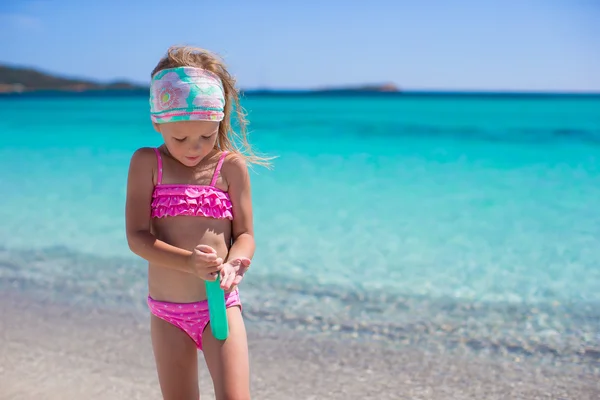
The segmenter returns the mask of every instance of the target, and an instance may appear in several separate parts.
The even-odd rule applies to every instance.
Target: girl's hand
[[[223,259],[217,256],[216,250],[209,246],[205,245],[198,245],[193,251],[188,261],[191,272],[202,279],[210,281],[214,281],[218,272],[222,270],[223,266]]]
[[[226,291],[234,289],[242,280],[245,273],[248,269],[251,263],[251,260],[247,258],[236,258],[238,259],[231,260],[223,264],[220,272],[221,276],[221,288]]]

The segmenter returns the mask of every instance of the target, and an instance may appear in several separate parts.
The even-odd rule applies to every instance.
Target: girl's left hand
[[[221,281],[220,285],[222,289],[226,291],[233,288],[239,284],[242,280],[245,273],[248,269],[251,263],[251,260],[247,258],[238,258],[236,259],[227,261],[226,263],[222,264],[222,268],[220,272],[221,276]]]

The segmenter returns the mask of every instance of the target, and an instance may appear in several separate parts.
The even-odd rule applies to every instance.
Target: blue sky
[[[336,85],[392,82],[405,89],[424,90],[577,91],[600,91],[600,0],[440,0],[386,1],[330,0],[293,2],[289,1],[165,1],[1,0],[0,5],[0,62],[34,67],[64,75],[104,80],[125,79],[147,84],[150,71],[170,44],[193,44],[215,51],[224,57],[242,88],[304,88]]]

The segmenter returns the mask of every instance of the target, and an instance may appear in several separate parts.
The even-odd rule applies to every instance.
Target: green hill
[[[44,91],[61,91],[76,92],[99,91],[148,91],[150,87],[123,81],[115,81],[106,83],[89,80],[68,78],[47,73],[34,69],[4,65],[0,65],[0,93],[14,93]],[[327,93],[378,92],[397,92],[401,90],[392,83],[375,85],[328,87],[297,91],[301,93]],[[249,90],[248,94],[275,93],[287,93],[286,91],[276,90],[272,91],[266,90]]]
[[[87,80],[66,78],[53,75],[33,69],[0,65],[0,93],[15,92],[46,91],[71,91],[76,92],[96,90],[138,90],[147,89],[146,87],[122,81],[118,81],[106,83]]]

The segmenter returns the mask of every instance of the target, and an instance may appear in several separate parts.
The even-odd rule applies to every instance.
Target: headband
[[[224,117],[225,96],[221,81],[217,75],[204,69],[192,67],[179,67],[161,70],[153,76],[150,88],[150,98],[151,120],[156,123],[163,123],[179,121],[221,121]]]

